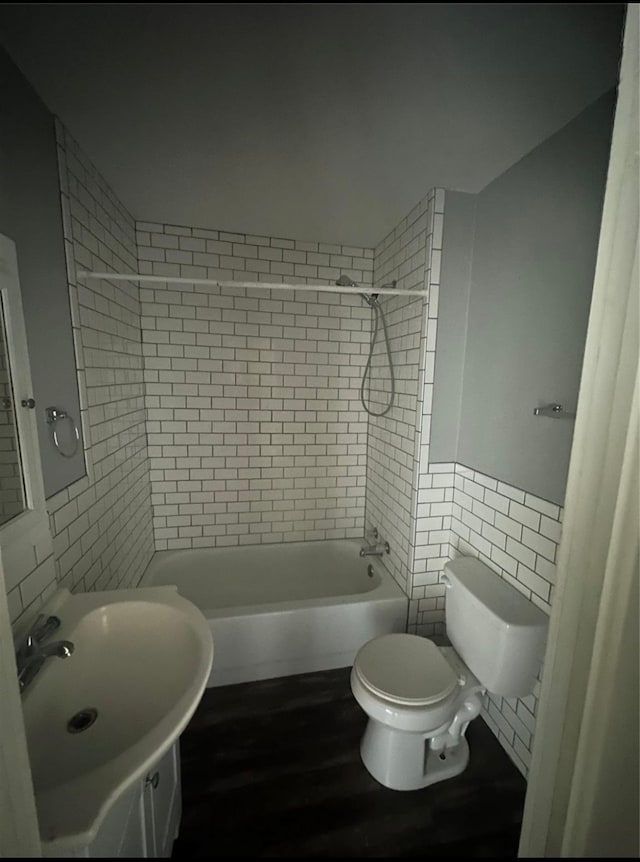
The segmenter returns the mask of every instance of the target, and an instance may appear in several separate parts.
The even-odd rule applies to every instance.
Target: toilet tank
[[[445,611],[447,634],[453,646],[470,670],[490,692],[508,697],[523,696],[531,692],[536,680],[545,645],[548,620],[546,615],[523,595],[480,561],[472,557],[459,557],[445,565],[443,580],[446,584]]]

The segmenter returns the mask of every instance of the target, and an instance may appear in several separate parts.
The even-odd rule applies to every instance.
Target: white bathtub
[[[141,586],[175,584],[181,594],[200,608],[210,624],[214,641],[214,660],[208,686],[216,686],[352,665],[357,649],[378,634],[406,631],[408,599],[375,558],[359,556],[360,541],[340,540],[249,546],[233,548],[164,551],[156,552],[141,581]],[[374,574],[367,574],[370,565]]]

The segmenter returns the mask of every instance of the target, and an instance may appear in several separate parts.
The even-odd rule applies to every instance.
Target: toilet
[[[387,634],[370,640],[357,652],[351,674],[351,689],[356,700],[369,718],[360,746],[362,760],[369,773],[381,784],[393,790],[415,790],[457,775],[467,767],[469,750],[465,735],[469,722],[480,714],[484,694],[488,691],[506,697],[523,697],[533,690],[542,657],[548,622],[546,615],[518,591],[480,561],[471,557],[460,557],[447,563],[441,579],[446,587],[445,609],[446,631],[452,647],[439,647],[430,639],[410,634]]]

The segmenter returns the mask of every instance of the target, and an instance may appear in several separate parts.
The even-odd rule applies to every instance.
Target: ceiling
[[[380,240],[433,185],[476,193],[617,82],[622,8],[621,4],[152,4],[49,4],[0,4],[0,39],[50,109],[59,116],[135,218],[235,231],[370,246]]]

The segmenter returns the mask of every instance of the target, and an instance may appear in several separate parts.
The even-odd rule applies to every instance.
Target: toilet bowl
[[[469,760],[468,746],[464,737],[468,722],[480,713],[484,688],[464,665],[451,647],[438,647],[428,639],[406,634],[389,634],[369,641],[357,654],[351,673],[351,686],[355,699],[370,718],[360,746],[361,759],[369,772],[380,784],[395,790],[414,790],[463,772]]]
[[[461,557],[446,564],[442,579],[447,587],[445,609],[447,632],[453,646],[439,647],[429,639],[411,634],[391,634],[378,637],[366,643],[356,655],[350,677],[353,696],[369,718],[360,748],[363,764],[376,780],[392,790],[415,790],[457,775],[467,768],[469,749],[465,736],[469,722],[480,714],[486,690],[509,697],[527,695],[534,685],[546,635],[547,619],[543,612],[477,559]]]

